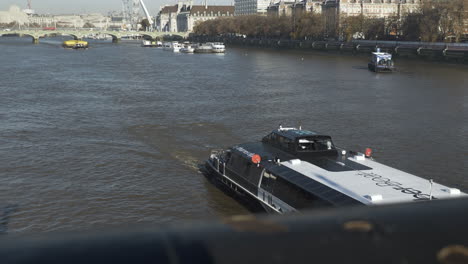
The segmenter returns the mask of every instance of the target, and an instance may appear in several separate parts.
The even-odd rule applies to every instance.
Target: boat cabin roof
[[[372,56],[379,59],[391,59],[392,57],[393,56],[389,53],[383,52],[374,52],[373,51]]]
[[[279,135],[294,141],[301,139],[312,138],[327,138],[331,139],[331,137],[327,135],[320,134],[312,131],[299,129],[291,128],[280,128],[280,129],[272,131],[272,133]]]

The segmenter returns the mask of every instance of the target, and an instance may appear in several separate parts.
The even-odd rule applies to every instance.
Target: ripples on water
[[[214,187],[200,174],[198,167],[208,155],[210,150],[260,138],[279,124],[297,125],[331,134],[338,145],[356,150],[372,147],[378,160],[394,167],[468,191],[467,168],[467,148],[468,70],[466,66],[406,61],[397,61],[399,73],[374,75],[365,68],[367,58],[320,53],[283,52],[230,48],[225,55],[207,54],[176,54],[158,49],[141,48],[138,43],[91,43],[91,48],[85,51],[65,50],[60,47],[61,39],[47,39],[33,46],[27,38],[0,38],[0,208],[0,225],[9,222],[9,232],[36,232],[83,229],[113,225],[128,225],[138,223],[165,223],[249,213],[246,209]]]

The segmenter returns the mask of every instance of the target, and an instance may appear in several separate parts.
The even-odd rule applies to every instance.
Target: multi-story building
[[[323,0],[309,0],[289,1],[285,1],[281,0],[275,3],[271,2],[267,9],[267,15],[283,16],[281,15],[289,16],[300,13],[307,13],[311,12],[319,14],[322,12],[322,6]]]
[[[194,27],[197,23],[218,18],[219,17],[225,17],[234,16],[234,6],[218,6],[197,5],[188,7],[180,12],[177,17],[177,32],[188,32],[192,31]]]
[[[169,32],[188,32],[192,31],[196,23],[214,19],[221,17],[234,16],[234,6],[210,6],[205,3],[205,5],[193,5],[192,1],[188,1],[182,2],[181,0],[178,4],[171,6],[166,6],[162,7],[156,18],[156,28],[158,31]]]
[[[29,22],[31,26],[48,27],[57,27],[55,18],[53,15],[45,14],[47,15],[41,14],[31,14],[29,17]]]
[[[236,16],[241,15],[266,14],[267,13],[267,9],[270,4],[270,0],[235,0],[235,11],[234,13]]]
[[[344,17],[363,15],[367,17],[378,18],[386,18],[392,16],[403,16],[408,13],[417,12],[419,9],[420,5],[423,0],[324,0],[322,7],[322,12],[324,16],[325,24],[327,35],[332,36],[336,35],[336,30],[339,26],[341,21]]]
[[[177,31],[177,15],[179,12],[179,6],[180,2],[176,5],[170,6],[167,5],[162,7],[156,18],[156,30],[158,31],[169,32],[173,32]]]
[[[379,18],[385,18],[394,15],[403,15],[407,13],[411,13],[417,11],[421,4],[421,0],[356,0],[339,0],[339,11],[340,15],[349,16],[356,16],[362,14],[368,17]]]

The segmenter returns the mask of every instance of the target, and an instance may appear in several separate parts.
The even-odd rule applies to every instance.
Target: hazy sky
[[[38,13],[48,13],[52,14],[59,13],[91,13],[96,12],[105,14],[109,11],[122,11],[122,0],[79,0],[75,1],[67,0],[32,0],[32,7]],[[144,0],[145,4],[153,17],[158,12],[161,5],[168,4],[176,4],[178,0]],[[27,5],[27,0],[0,0],[0,11],[5,11],[12,5],[16,5],[26,9]],[[208,4],[218,5],[229,4],[233,1],[229,0],[208,0]],[[194,0],[195,5],[203,1],[201,0]]]

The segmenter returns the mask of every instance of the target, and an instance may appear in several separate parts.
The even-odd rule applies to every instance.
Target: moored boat
[[[167,51],[171,50],[171,46],[172,48],[171,42],[163,42],[163,46],[162,44],[163,50],[167,50]]]
[[[193,47],[189,44],[184,44],[184,45],[181,49],[180,47],[180,52],[183,53],[194,53],[195,48]]]
[[[163,45],[163,49],[168,51],[179,52],[179,51],[182,46],[181,44],[176,41],[171,41],[173,42],[164,42]]]
[[[215,43],[210,43],[213,49],[212,50],[213,53],[224,53],[225,51],[225,45],[223,43],[219,42],[213,42]]]
[[[144,40],[143,39],[141,46],[144,47],[160,47],[161,45],[162,44],[158,41]]]
[[[201,44],[197,46],[196,46],[194,50],[195,53],[212,53],[213,49],[214,48],[210,45],[206,44]]]
[[[183,47],[182,44],[179,43],[175,41],[173,42],[172,43],[171,50],[174,52],[180,52],[180,49]]]
[[[79,40],[66,40],[68,41],[64,41],[62,45],[64,48],[79,49],[84,49],[88,48],[88,43],[87,41]]]
[[[280,126],[278,130],[274,130],[259,142],[240,144],[224,150],[213,150],[205,165],[209,176],[236,194],[259,204],[268,212],[283,213],[299,211],[314,208],[356,205],[374,205],[409,202],[461,197],[467,195],[458,189],[449,187],[436,183],[382,164],[371,158],[371,151],[367,150],[363,153],[343,150],[335,146],[330,136],[296,128],[284,128]]]

